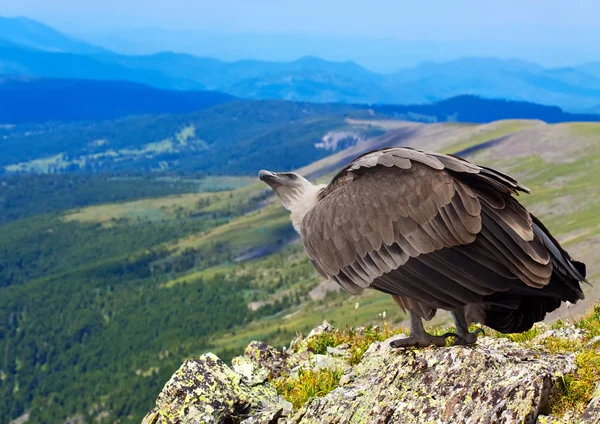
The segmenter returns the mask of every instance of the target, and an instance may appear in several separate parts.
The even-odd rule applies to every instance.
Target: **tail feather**
[[[584,263],[572,260],[570,256],[537,218],[531,214],[535,236],[541,238],[551,255],[553,270],[549,283],[541,289],[535,289],[522,285],[515,286],[505,293],[496,293],[485,298],[482,305],[484,320],[483,324],[503,333],[516,333],[529,330],[535,323],[543,320],[547,314],[559,308],[562,302],[575,302],[585,298],[579,282],[586,282],[586,267]]]
[[[562,303],[560,299],[555,297],[525,296],[517,296],[518,305],[515,309],[505,307],[494,304],[483,304],[485,320],[483,324],[500,332],[505,333],[519,333],[529,330],[537,322],[543,321],[547,314],[557,309]]]

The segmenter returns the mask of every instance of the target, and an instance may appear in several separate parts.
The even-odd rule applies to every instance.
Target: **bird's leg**
[[[476,343],[478,334],[482,334],[485,335],[484,331],[480,328],[473,332],[469,332],[469,326],[465,314],[465,309],[466,308],[462,307],[452,312],[450,312],[455,322],[456,331],[458,336],[454,344],[457,345],[467,345]]]
[[[424,347],[432,345],[443,347],[446,346],[446,339],[451,336],[458,337],[457,334],[451,333],[447,333],[441,336],[435,336],[428,333],[425,330],[420,316],[410,311],[410,320],[411,318],[410,327],[410,336],[406,338],[397,339],[390,342],[390,346],[394,348],[405,347]]]

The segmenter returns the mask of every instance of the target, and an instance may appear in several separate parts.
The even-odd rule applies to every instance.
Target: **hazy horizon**
[[[309,55],[337,61],[352,60],[368,68],[380,71],[391,71],[426,61],[445,61],[461,57],[480,56],[521,59],[547,66],[565,66],[600,60],[600,32],[597,28],[595,16],[600,12],[600,4],[587,0],[566,3],[554,0],[543,2],[519,2],[515,0],[491,4],[468,0],[461,0],[451,3],[430,0],[416,4],[385,0],[373,2],[367,7],[362,2],[334,0],[325,2],[309,0],[300,5],[262,0],[249,3],[231,0],[215,4],[203,1],[173,0],[166,5],[162,2],[134,0],[92,0],[84,3],[73,0],[56,0],[50,4],[44,0],[22,0],[0,8],[0,14],[13,17],[24,16],[44,23],[66,33],[123,53],[136,54],[169,50],[228,60],[248,59],[289,60]]]

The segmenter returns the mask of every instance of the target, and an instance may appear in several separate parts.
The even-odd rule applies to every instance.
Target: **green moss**
[[[349,363],[353,365],[358,364],[366,351],[372,343],[383,341],[394,335],[399,334],[405,331],[404,329],[390,329],[385,321],[382,328],[378,327],[364,327],[359,330],[352,327],[347,327],[344,329],[335,329],[330,332],[326,332],[313,337],[307,342],[306,347],[313,352],[319,354],[325,354],[328,346],[335,347],[344,344],[349,344]]]
[[[561,416],[568,412],[573,411],[580,414],[585,408],[594,395],[594,389],[596,384],[600,379],[600,355],[594,350],[584,349],[576,354],[576,364],[578,368],[575,373],[564,377],[561,381],[559,387],[560,393],[552,406],[552,412],[554,415]],[[564,339],[558,346],[564,347],[568,344],[572,346],[574,343],[565,343]]]
[[[297,377],[283,377],[272,381],[279,394],[291,403],[296,410],[304,405],[311,398],[324,396],[336,388],[343,373],[341,370],[322,369],[315,371],[308,369],[300,369],[298,373]]]
[[[588,337],[592,338],[600,335],[600,305],[596,304],[589,313],[576,323],[575,324],[576,327],[586,331]]]
[[[532,340],[534,338],[542,333],[542,330],[540,326],[535,326],[529,330],[522,333],[509,334],[503,335],[505,337],[514,342],[520,343]]]
[[[600,334],[600,305],[595,305],[591,311],[583,318],[575,323],[575,327],[585,331],[585,336],[580,340],[571,340],[554,337],[549,337],[543,341],[545,349],[553,353],[574,353],[577,369],[574,373],[566,376],[561,381],[559,387],[560,391],[552,405],[552,413],[557,416],[562,416],[568,412],[581,413],[585,408],[594,395],[594,389],[600,378],[600,352],[598,352],[594,343],[590,344],[590,339]]]
[[[339,336],[339,331],[336,330],[332,332],[326,332],[311,338],[307,344],[307,349],[317,354],[325,354],[328,346],[334,347],[339,345],[343,343],[344,338]]]

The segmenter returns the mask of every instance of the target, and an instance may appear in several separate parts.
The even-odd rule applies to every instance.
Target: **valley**
[[[289,222],[288,214],[256,177],[222,177],[149,174],[126,178],[85,177],[74,174],[27,176],[43,188],[56,179],[71,179],[72,188],[84,194],[92,189],[91,203],[73,204],[68,192],[55,191],[55,207],[30,211],[13,194],[4,210],[16,216],[0,227],[0,315],[8,318],[0,321],[1,379],[0,405],[14,418],[29,412],[29,422],[55,422],[78,416],[85,421],[114,415],[122,422],[139,422],[164,383],[183,360],[211,350],[226,359],[238,354],[252,340],[262,340],[278,347],[288,343],[298,331],[308,331],[325,319],[339,326],[383,323],[380,314],[386,311],[388,323],[400,326],[405,317],[389,296],[372,292],[354,298],[323,281],[312,268]],[[302,174],[325,181],[351,158],[374,148],[396,145],[448,152],[467,151],[469,159],[509,172],[534,191],[520,199],[539,216],[577,259],[587,262],[591,287],[586,287],[586,300],[577,305],[564,307],[552,316],[568,319],[585,311],[598,297],[597,279],[600,270],[594,260],[600,240],[600,200],[594,194],[600,191],[600,125],[595,123],[546,124],[540,121],[499,121],[480,125],[456,123],[429,124],[362,117],[341,119],[337,125],[371,129],[376,134],[346,149],[296,163]],[[445,324],[448,316],[440,312],[432,323]],[[19,175],[2,186],[19,188]],[[294,146],[294,132],[284,132],[286,141]],[[321,139],[331,128],[323,127],[314,138]],[[126,189],[134,183],[139,191]],[[289,169],[283,161],[278,168]]]

